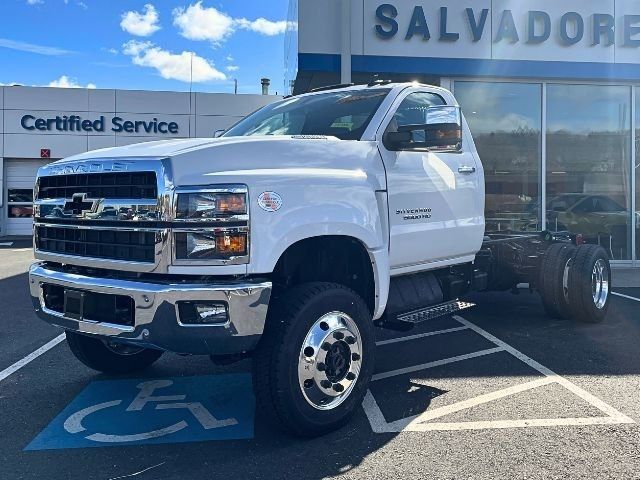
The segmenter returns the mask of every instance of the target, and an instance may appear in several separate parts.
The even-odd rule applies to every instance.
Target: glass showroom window
[[[33,216],[33,189],[9,189],[7,202],[8,210],[8,218],[29,218]]]
[[[608,251],[613,260],[631,260],[630,215],[631,182],[629,177],[631,150],[631,88],[623,86],[571,85],[548,84],[547,89],[547,195],[546,204],[548,228],[582,233],[591,242],[598,242]]]
[[[454,86],[454,91],[472,131],[477,148],[485,169],[486,193],[486,219],[488,231],[514,230],[519,231],[539,229],[540,209],[540,185],[542,110],[542,84],[475,82],[457,81]]]

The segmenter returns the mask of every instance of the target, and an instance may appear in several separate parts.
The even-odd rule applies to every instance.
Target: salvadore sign
[[[640,1],[635,0],[375,0],[364,0],[365,25],[363,33],[362,54],[413,57],[462,58],[611,63],[640,63]]]
[[[557,23],[557,34],[562,45],[569,46],[579,43],[585,38],[585,19],[579,12],[571,11],[562,14],[558,22],[553,22],[549,13],[539,10],[529,10],[526,15],[526,24],[518,28],[512,9],[505,9],[500,13],[498,26],[493,35],[493,42],[505,41],[514,44],[523,41],[530,44],[539,44],[547,42],[551,37],[553,23]],[[595,13],[588,18],[589,30],[588,34],[592,45],[604,44],[609,47],[615,44],[615,17],[608,13]],[[400,32],[400,25],[396,19],[400,13],[394,4],[385,3],[378,6],[376,10],[377,23],[375,29],[378,36],[383,39],[391,39]],[[432,38],[429,22],[423,6],[414,5],[408,24],[403,26],[402,35],[406,30],[405,41],[417,36],[426,41]],[[481,41],[487,29],[487,21],[490,9],[486,8],[477,11],[470,7],[464,9],[471,41],[476,42]],[[640,15],[623,15],[622,45],[626,47],[640,47]],[[430,27],[438,27],[437,40],[447,42],[456,42],[460,40],[460,32],[449,29],[449,7],[440,7],[438,14]]]
[[[96,118],[84,118],[78,115],[59,115],[48,119],[29,114],[22,116],[20,124],[23,129],[29,131],[40,131],[68,133],[74,133],[92,132],[101,133],[109,130],[116,133],[124,133],[159,136],[168,135],[175,135],[179,133],[179,126],[177,122],[166,122],[155,117],[147,120],[127,119],[117,116],[108,119],[103,115]]]

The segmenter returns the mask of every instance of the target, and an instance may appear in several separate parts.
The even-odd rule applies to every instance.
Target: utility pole
[[[234,83],[234,94],[238,95],[238,82],[237,78],[235,78],[233,79]]]

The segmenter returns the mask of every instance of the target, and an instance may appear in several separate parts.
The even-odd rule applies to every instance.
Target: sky
[[[238,93],[261,93],[260,79],[266,77],[272,80],[271,93],[284,92],[284,50],[286,30],[296,31],[297,25],[287,21],[288,0],[146,0],[0,0],[0,84],[14,84],[44,86],[189,91],[192,78],[194,91],[213,92],[234,92],[234,77],[238,82]]]

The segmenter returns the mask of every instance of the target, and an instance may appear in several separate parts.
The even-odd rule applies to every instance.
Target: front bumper
[[[263,333],[272,286],[270,281],[227,281],[219,283],[154,283],[113,277],[105,278],[92,277],[66,272],[61,267],[42,262],[32,265],[29,272],[30,291],[35,310],[40,318],[49,323],[71,331],[126,343],[185,354],[233,354],[253,350]],[[135,317],[133,326],[117,325],[67,317],[62,313],[48,309],[45,305],[43,290],[43,285],[52,285],[87,292],[126,296],[133,298]],[[203,301],[226,302],[228,306],[229,318],[227,323],[219,325],[182,325],[179,320],[178,302],[199,302]]]

